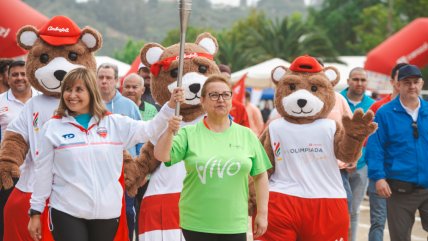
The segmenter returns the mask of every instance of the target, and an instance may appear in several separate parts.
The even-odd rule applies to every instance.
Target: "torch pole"
[[[181,87],[182,85],[182,81],[184,62],[184,54],[186,38],[186,32],[189,18],[191,11],[192,0],[179,0],[179,4],[180,26],[180,35],[179,56],[179,63],[178,70],[177,83],[177,87]],[[175,110],[175,114],[177,117],[180,113],[180,103],[177,103],[176,106]]]

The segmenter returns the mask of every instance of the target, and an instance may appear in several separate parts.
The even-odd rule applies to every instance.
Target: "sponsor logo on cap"
[[[67,32],[67,33],[69,32],[69,28],[57,27],[49,26],[47,30],[49,31],[60,32]]]

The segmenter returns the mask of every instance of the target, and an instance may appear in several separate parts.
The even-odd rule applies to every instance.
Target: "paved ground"
[[[369,212],[369,204],[367,200],[365,200],[362,205],[361,207],[360,218],[359,226],[357,240],[360,241],[367,241],[368,239],[368,233],[370,225]],[[412,232],[412,236],[411,240],[414,241],[427,241],[427,232],[425,232],[422,228],[421,222],[419,217],[417,217],[414,224]],[[386,229],[384,235],[384,241],[389,241],[389,233],[387,225],[386,224]]]
[[[360,218],[357,239],[357,241],[367,241],[368,239],[368,232],[370,227],[369,208],[369,204],[367,200],[364,200],[360,211]],[[412,231],[412,236],[411,240],[414,241],[426,241],[428,240],[427,236],[427,232],[425,232],[422,228],[421,222],[419,217],[417,217]],[[386,229],[384,235],[384,241],[389,241],[389,232],[386,224]],[[252,241],[252,238],[250,234],[248,240]]]

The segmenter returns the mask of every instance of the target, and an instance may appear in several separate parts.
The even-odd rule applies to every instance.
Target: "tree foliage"
[[[363,9],[362,14],[362,20],[360,24],[356,25],[353,29],[357,36],[355,43],[349,43],[347,46],[355,52],[361,53],[365,54],[378,45],[391,35],[403,27],[407,23],[401,19],[395,11],[391,12],[385,4],[381,3]]]
[[[145,42],[143,41],[137,41],[129,38],[126,44],[123,49],[114,53],[114,58],[126,63],[131,64],[134,60],[140,53],[141,48],[143,47]]]
[[[374,5],[380,2],[380,0],[324,0],[324,1],[319,10],[310,9],[309,14],[310,22],[316,23],[316,26],[324,31],[330,39],[337,51],[343,55],[349,55],[362,54],[348,47],[349,45],[356,44],[358,37],[353,27],[361,23],[362,19],[361,12],[362,14],[363,9]]]
[[[186,42],[195,42],[196,39],[198,35],[204,32],[210,32],[210,33],[214,32],[212,29],[198,28],[191,26],[190,25],[187,29],[186,34]],[[162,45],[166,47],[180,42],[180,31],[179,29],[175,29],[170,31],[169,31],[166,36],[162,41]]]
[[[319,57],[331,61],[337,61],[337,54],[330,41],[323,32],[306,22],[302,15],[298,14],[274,20],[267,18],[265,13],[253,10],[247,18],[239,21],[229,30],[226,30],[218,34],[220,49],[218,60],[222,63],[230,65],[234,71],[250,66],[269,59],[277,57],[286,60],[291,61],[296,57],[304,54],[308,54]]]
[[[231,65],[234,71],[274,57],[279,57],[289,61],[300,54],[311,54],[330,61],[335,59],[337,55],[364,55],[415,18],[427,16],[428,10],[428,0],[323,0],[321,4],[307,10],[303,4],[304,0],[259,0],[256,8],[242,7],[232,7],[220,8],[210,4],[210,0],[196,0],[193,4],[186,37],[188,42],[193,42],[198,34],[208,31],[217,37],[220,49],[216,59],[220,62]],[[176,1],[142,0],[119,1],[115,0],[91,0],[79,3],[73,0],[23,0],[50,18],[55,15],[65,15],[71,17],[81,28],[88,25],[100,31],[103,36],[103,47],[98,54],[111,55],[129,64],[139,52],[144,42],[161,42],[166,47],[179,41],[179,26],[178,5]],[[302,12],[299,14],[291,14],[296,11]]]
[[[249,42],[251,42],[253,48],[257,50],[259,54],[263,56],[267,59],[277,57],[290,61],[300,55],[307,54],[314,56],[321,57],[328,60],[337,61],[338,54],[333,47],[330,41],[323,32],[306,22],[299,13],[294,15],[278,20],[265,19],[265,24],[259,29],[254,29],[248,34]]]

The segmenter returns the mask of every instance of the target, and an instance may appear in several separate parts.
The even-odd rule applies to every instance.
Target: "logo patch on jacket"
[[[65,134],[61,136],[65,139],[71,139],[75,137],[76,136],[72,133],[67,133],[69,134]]]
[[[7,106],[3,106],[5,107],[0,108],[0,113],[7,112],[8,111],[8,107]]]
[[[107,136],[107,129],[104,127],[98,127],[97,130],[97,134],[104,138]]]
[[[37,133],[39,130],[38,124],[39,116],[39,112],[34,112],[33,115],[33,119],[32,123],[34,131]]]

